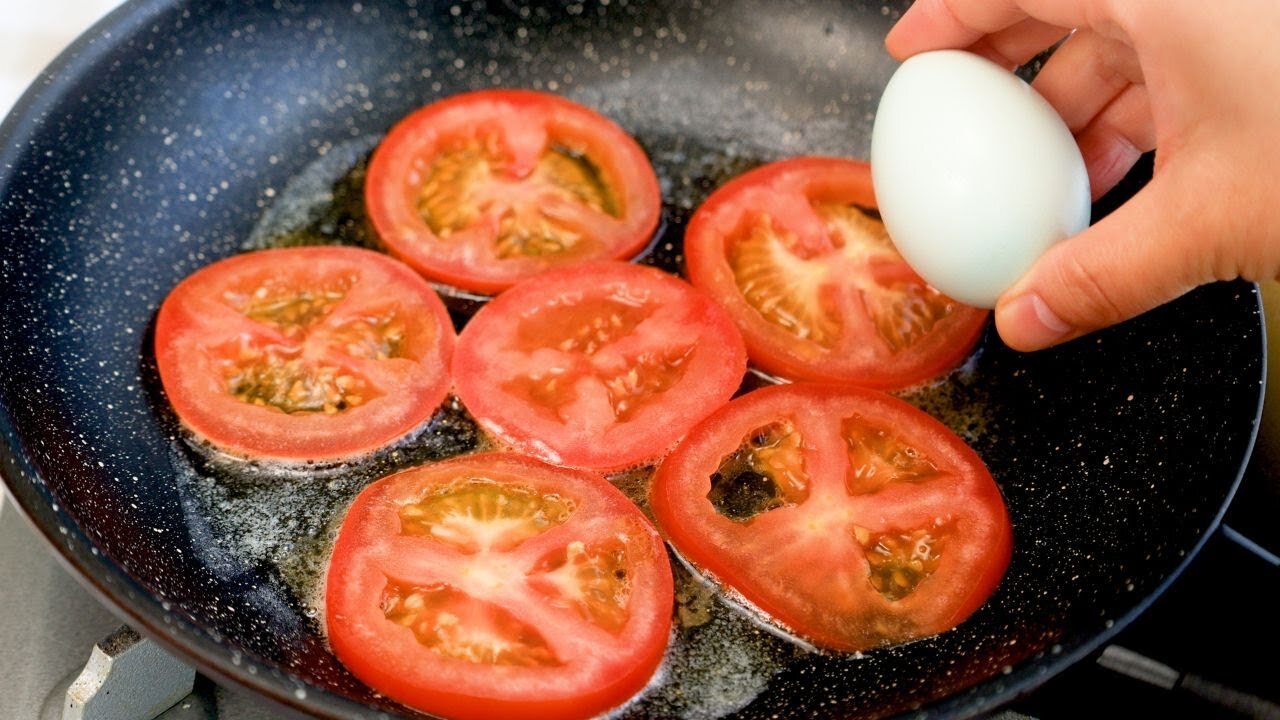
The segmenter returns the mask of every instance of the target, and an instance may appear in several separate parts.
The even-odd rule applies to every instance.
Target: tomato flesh
[[[353,248],[309,247],[246,253],[214,264],[186,278],[166,299],[157,318],[156,355],[162,382],[179,419],[198,436],[231,455],[289,461],[323,461],[343,459],[378,449],[424,424],[446,395],[454,332],[445,308],[432,289],[406,266],[383,255]]]
[[[366,180],[366,203],[374,229],[389,250],[429,278],[473,291],[493,294],[547,269],[586,261],[628,258],[648,244],[660,218],[661,205],[657,177],[639,145],[613,122],[585,107],[550,94],[516,90],[489,90],[456,95],[419,109],[397,124],[373,155]]]
[[[546,273],[509,290],[479,311],[464,330],[454,365],[456,392],[482,426],[516,449],[559,464],[611,470],[651,460],[663,454],[686,430],[734,394],[747,364],[741,338],[728,316],[706,297],[678,279],[651,268],[621,263],[597,263]]]
[[[588,229],[574,226],[568,218],[558,217],[542,204],[546,198],[555,198],[561,202],[577,202],[595,212],[618,217],[615,200],[599,172],[587,159],[558,146],[547,147],[529,174],[515,178],[493,137],[484,141],[472,140],[459,147],[446,150],[434,159],[418,199],[418,210],[424,221],[442,242],[472,226],[487,212],[500,218],[493,240],[496,258],[503,259],[598,252],[598,240],[588,234]]]
[[[428,650],[443,657],[480,665],[529,667],[534,666],[554,667],[562,664],[551,652],[546,642],[538,632],[495,604],[481,602],[446,585],[427,587],[401,585],[392,581],[386,585],[381,603],[384,616],[388,621],[410,629],[418,643]]]
[[[659,467],[649,496],[656,519],[674,546],[691,562],[730,587],[799,636],[827,648],[854,652],[908,641],[948,630],[975,611],[996,588],[1010,557],[1011,528],[998,488],[977,455],[940,423],[903,402],[879,392],[849,387],[800,384],[759,389],[735,400],[700,424]]]
[[[513,484],[501,485],[490,480],[471,479],[465,482],[442,487],[416,502],[404,504],[399,511],[402,534],[430,538],[464,554],[494,551],[505,552],[565,521],[574,509],[570,500],[553,495],[542,495],[532,488]]]
[[[574,609],[583,619],[616,635],[621,632],[629,618],[627,609],[631,592],[627,569],[627,551],[624,543],[607,539],[589,546],[581,541],[575,541],[543,558],[530,576],[531,585],[543,592],[553,604]]]
[[[860,416],[852,416],[842,421],[841,428],[848,452],[848,472],[846,486],[851,495],[869,494],[881,490],[892,483],[905,482],[918,482],[936,477],[940,473],[935,464],[917,448],[904,443],[899,435],[893,429],[875,424]]]
[[[932,289],[904,263],[875,213],[869,170],[865,163],[827,158],[799,158],[770,164],[743,175],[716,191],[694,214],[685,237],[689,279],[709,292],[729,310],[745,336],[752,362],[769,372],[793,379],[849,383],[885,389],[904,387],[930,378],[956,365],[975,344],[989,314],[963,305]]]
[[[660,399],[663,393],[680,382],[687,368],[686,361],[694,350],[694,343],[688,342],[636,353],[622,368],[597,367],[575,374],[569,371],[535,372],[515,375],[503,385],[503,389],[533,406],[545,410],[548,418],[562,419],[578,396],[574,381],[592,373],[607,395],[607,403],[616,421],[626,422],[644,407]],[[599,303],[550,306],[545,312],[521,320],[517,329],[517,348],[532,355],[542,348],[551,347],[559,352],[593,358],[634,331],[657,310],[651,303],[633,304],[635,299],[624,296],[603,298]]]
[[[662,660],[670,630],[673,583],[662,540],[636,507],[604,479],[586,472],[553,467],[515,454],[486,454],[462,457],[397,473],[370,486],[354,501],[339,532],[326,578],[326,627],[336,655],[357,676],[377,690],[413,708],[452,717],[589,717],[616,706],[643,688]]]

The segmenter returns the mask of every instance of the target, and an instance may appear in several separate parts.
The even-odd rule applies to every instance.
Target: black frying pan
[[[337,180],[341,197],[359,177],[343,175],[396,119],[432,98],[498,84],[550,89],[596,107],[632,131],[649,151],[663,181],[666,223],[653,261],[676,266],[682,225],[694,205],[728,176],[761,161],[803,152],[866,156],[874,105],[892,68],[880,41],[904,3],[722,1],[545,3],[491,2],[195,2],[134,0],[86,35],[56,62],[0,129],[0,433],[4,480],[13,497],[76,574],[130,622],[224,682],[240,684],[299,711],[340,718],[398,711],[352,678],[331,656],[306,609],[331,521],[364,477],[307,483],[224,477],[185,448],[156,381],[148,335],[158,303],[180,278],[261,238],[268,225],[306,222],[323,237],[343,238],[348,223],[316,214],[316,195]],[[1203,288],[1134,322],[1049,352],[1017,355],[989,334],[972,366],[925,399],[981,452],[1006,494],[1017,543],[1007,578],[991,602],[955,632],[858,658],[808,654],[751,627],[734,611],[715,604],[710,623],[676,636],[670,680],[625,715],[741,716],[966,715],[996,706],[1082,658],[1140,613],[1187,564],[1219,520],[1249,454],[1261,402],[1263,340],[1257,291],[1244,283]],[[442,443],[416,449],[422,459],[468,447],[475,439],[464,417],[439,417]]]

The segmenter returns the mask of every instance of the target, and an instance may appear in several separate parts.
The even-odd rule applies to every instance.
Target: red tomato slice
[[[651,505],[659,526],[684,557],[728,586],[797,635],[828,649],[859,651],[936,634],[954,627],[982,605],[998,584],[1011,556],[1011,527],[1000,492],[978,455],[942,424],[908,404],[879,392],[860,388],[801,384],[760,389],[733,401],[699,425],[659,467],[651,489]]]
[[[443,304],[428,284],[407,266],[379,253],[347,247],[307,247],[259,251],[231,257],[203,268],[176,285],[158,313],[155,338],[157,364],[164,389],[181,422],[195,434],[230,455],[288,461],[330,461],[354,457],[383,447],[424,424],[447,394],[449,364],[456,336]]]
[[[499,296],[475,314],[461,334],[453,368],[457,394],[483,427],[518,450],[557,464],[611,470],[641,463],[662,455],[695,424],[731,397],[745,373],[746,355],[741,336],[726,313],[711,300],[680,279],[650,267],[614,262],[604,262],[553,271],[528,280]]]
[[[341,526],[327,574],[326,617],[328,635],[337,656],[352,672],[376,690],[415,709],[456,718],[539,718],[590,717],[620,704],[646,686],[663,658],[672,625],[673,580],[662,540],[637,507],[605,480],[587,472],[554,467],[516,455],[490,454],[458,458],[401,472],[371,485],[358,496]]]
[[[878,218],[864,210],[876,207],[868,164],[850,160],[811,157],[778,161],[744,174],[714,192],[691,218],[684,240],[688,275],[693,284],[709,292],[728,309],[743,332],[752,362],[768,372],[790,379],[854,384],[881,389],[898,389],[938,376],[964,359],[979,339],[989,313],[954,301],[928,286],[899,256]]]
[[[516,90],[490,90],[457,95],[419,109],[394,127],[373,155],[366,179],[366,204],[374,229],[388,249],[428,278],[475,291],[494,293],[546,269],[584,261],[631,258],[651,240],[660,217],[661,203],[657,178],[643,150],[623,129],[595,111],[551,94]]]

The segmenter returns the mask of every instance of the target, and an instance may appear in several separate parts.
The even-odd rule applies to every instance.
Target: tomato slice
[[[663,541],[636,506],[602,477],[509,454],[485,454],[458,458],[397,473],[368,487],[358,496],[341,525],[326,577],[326,625],[335,654],[353,673],[381,693],[424,712],[459,718],[521,718],[590,717],[623,702],[646,686],[663,658],[671,628],[673,581]]]
[[[649,242],[659,221],[661,206],[658,181],[644,151],[623,129],[595,111],[554,95],[523,90],[489,90],[456,95],[421,108],[396,125],[374,153],[366,178],[366,205],[374,229],[388,249],[430,279],[478,292],[495,293],[546,269],[584,261],[631,258]]]
[[[196,435],[229,455],[291,462],[343,460],[379,449],[424,424],[447,394],[455,332],[441,300],[422,278],[398,261],[375,252],[347,247],[303,247],[260,251],[234,256],[203,268],[180,282],[165,299],[158,314],[155,337],[156,360],[163,387],[180,421]]]
[[[875,201],[867,163],[833,158],[806,157],[775,162],[746,173],[714,192],[691,218],[684,240],[688,275],[693,284],[709,292],[728,309],[744,335],[752,362],[766,371],[790,379],[854,384],[881,389],[900,389],[932,378],[963,361],[979,338],[990,313],[958,303],[928,286],[899,256],[874,210]]]
[[[651,490],[651,505],[659,526],[685,558],[734,590],[794,633],[820,646],[841,651],[860,651],[932,635],[953,628],[981,606],[998,585],[1010,558],[1012,529],[998,488],[977,454],[943,425],[912,406],[876,390],[801,383],[760,389],[738,398],[702,422],[658,468]]]
[[[475,314],[461,334],[453,368],[457,394],[483,427],[514,448],[557,464],[613,470],[659,457],[700,420],[730,398],[740,384],[747,363],[742,338],[726,313],[707,297],[680,279],[650,267],[614,262],[603,262],[553,271],[530,279],[494,299]]]

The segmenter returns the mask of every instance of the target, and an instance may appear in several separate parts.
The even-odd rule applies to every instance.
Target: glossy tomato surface
[[[651,489],[651,506],[661,528],[683,557],[738,593],[791,631],[821,647],[844,651],[861,651],[936,634],[954,627],[981,606],[998,585],[1011,556],[1011,526],[999,489],[978,456],[942,424],[908,404],[880,392],[860,388],[799,384],[764,388],[737,398],[698,426],[660,466]]]
[[[643,150],[622,128],[593,110],[554,95],[524,90],[488,90],[456,95],[421,108],[397,123],[374,153],[367,174],[365,195],[368,214],[378,236],[388,249],[430,279],[474,291],[492,293],[549,268],[591,260],[630,258],[651,240],[660,217],[661,203],[657,178]]]
[[[419,710],[455,718],[551,718],[590,717],[622,703],[645,686],[661,662],[671,630],[673,582],[663,541],[637,507],[603,478],[587,472],[554,467],[518,455],[482,453],[399,472],[366,488],[356,499],[341,525],[326,578],[326,625],[334,652],[353,673],[379,692]]]
[[[169,293],[158,313],[155,336],[156,361],[165,392],[182,424],[218,449],[233,456],[294,462],[343,460],[379,449],[423,425],[447,394],[455,331],[441,301],[429,285],[408,266],[382,254],[348,247],[308,247],[250,252],[214,263],[185,278]]]
[[[516,449],[554,463],[605,470],[617,469],[658,458],[705,416],[729,399],[738,387],[746,368],[746,354],[740,334],[723,308],[682,280],[650,267],[617,262],[605,262],[561,269],[530,279],[494,299],[474,316],[461,334],[454,362],[455,391],[483,427]]]
[[[975,345],[990,313],[960,304],[928,286],[899,256],[876,213],[869,166],[864,162],[832,158],[803,157],[768,164],[739,176],[714,192],[690,219],[685,239],[688,275],[692,283],[713,295],[727,308],[744,334],[753,363],[768,372],[790,379],[854,384],[881,389],[899,389],[933,378],[960,363]]]

